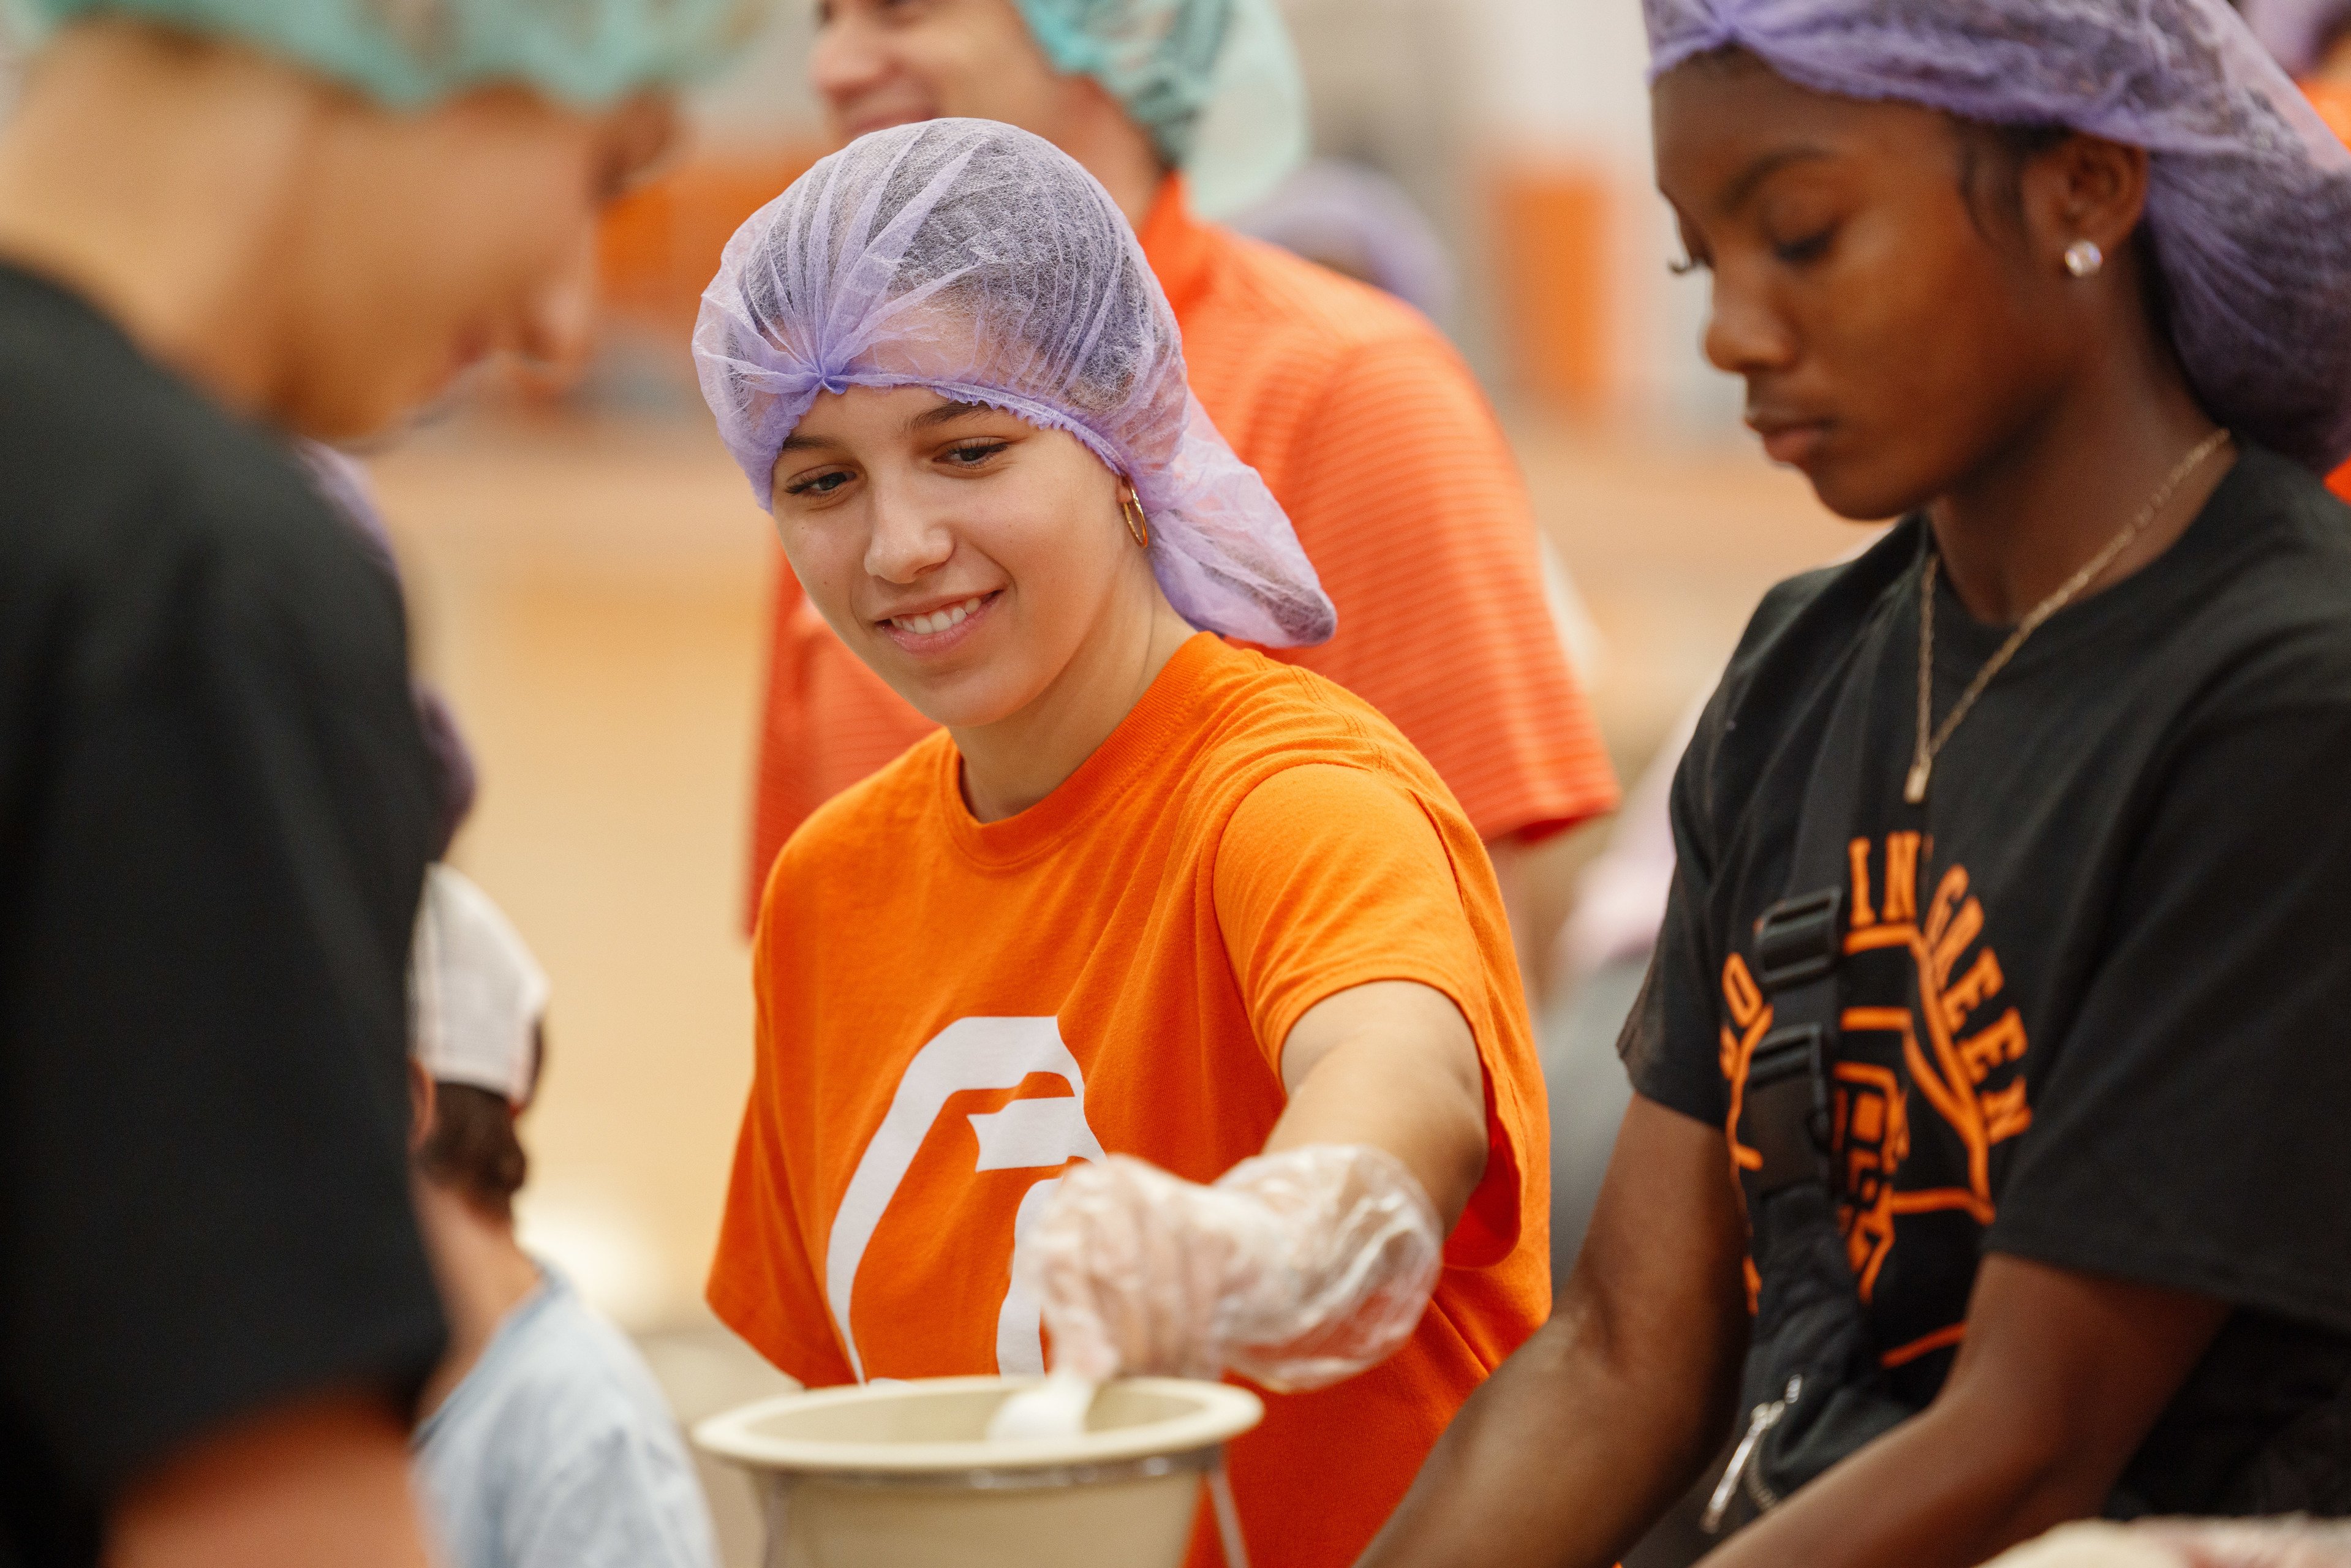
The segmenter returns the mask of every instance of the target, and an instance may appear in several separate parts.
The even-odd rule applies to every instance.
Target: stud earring
[[[1151,541],[1147,517],[1132,486],[1125,487],[1120,500],[1120,508],[1128,531],[1138,546],[1148,550]]]
[[[2068,246],[2064,254],[2064,260],[2067,271],[2076,279],[2088,279],[2102,272],[2105,258],[2102,248],[2094,241],[2083,237]]]

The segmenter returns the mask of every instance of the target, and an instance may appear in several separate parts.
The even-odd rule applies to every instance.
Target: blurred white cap
[[[538,1072],[538,1033],[549,994],[547,977],[509,921],[476,883],[444,864],[430,866],[416,927],[411,967],[412,1055],[434,1081],[470,1085],[501,1094],[517,1109],[529,1103]]]

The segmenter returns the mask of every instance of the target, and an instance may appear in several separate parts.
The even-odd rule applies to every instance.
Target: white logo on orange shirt
[[[889,1109],[863,1152],[831,1227],[826,1255],[826,1296],[852,1370],[862,1382],[866,1375],[850,1322],[856,1274],[876,1228],[949,1098],[959,1092],[1018,1088],[1032,1072],[1057,1075],[1071,1086],[1071,1097],[1016,1100],[997,1112],[969,1115],[980,1148],[975,1171],[1061,1167],[1072,1157],[1102,1162],[1107,1155],[1085,1119],[1083,1073],[1060,1036],[1056,1018],[967,1018],[948,1026],[918,1051],[904,1071]],[[997,1325],[998,1371],[1007,1375],[1042,1372],[1040,1305],[1030,1294],[1009,1281]],[[1060,1182],[1057,1176],[1036,1183],[1026,1192],[1014,1220],[1014,1275],[1030,1225]]]

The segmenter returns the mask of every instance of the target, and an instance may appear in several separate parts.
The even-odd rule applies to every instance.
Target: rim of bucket
[[[1085,1434],[1079,1438],[980,1439],[922,1443],[857,1443],[780,1438],[755,1430],[761,1421],[781,1410],[975,1390],[1012,1390],[1041,1382],[1039,1378],[967,1377],[918,1379],[887,1385],[862,1385],[780,1396],[709,1417],[692,1428],[695,1446],[722,1458],[756,1469],[835,1476],[880,1476],[974,1471],[1079,1470],[1123,1461],[1180,1456],[1212,1448],[1259,1425],[1265,1410],[1261,1400],[1247,1389],[1205,1381],[1161,1378],[1123,1379],[1118,1386],[1196,1400],[1199,1407],[1183,1415],[1142,1425]]]

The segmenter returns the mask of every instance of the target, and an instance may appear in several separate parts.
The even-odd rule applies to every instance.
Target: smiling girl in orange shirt
[[[797,580],[851,649],[943,731],[817,811],[787,844],[767,889],[756,945],[758,1052],[710,1294],[722,1318],[803,1382],[1043,1370],[1049,1325],[1056,1362],[1089,1372],[1242,1373],[1273,1392],[1265,1426],[1235,1446],[1231,1472],[1247,1536],[1262,1562],[1342,1568],[1363,1548],[1456,1406],[1548,1311],[1544,1110],[1506,924],[1480,841],[1443,783],[1384,719],[1335,685],[1211,635],[1284,646],[1327,637],[1333,616],[1280,511],[1191,400],[1174,319],[1118,209],[1076,162],[1033,136],[991,122],[941,120],[875,133],[820,164],[735,236],[695,334],[705,388],[731,448],[774,515]]]

